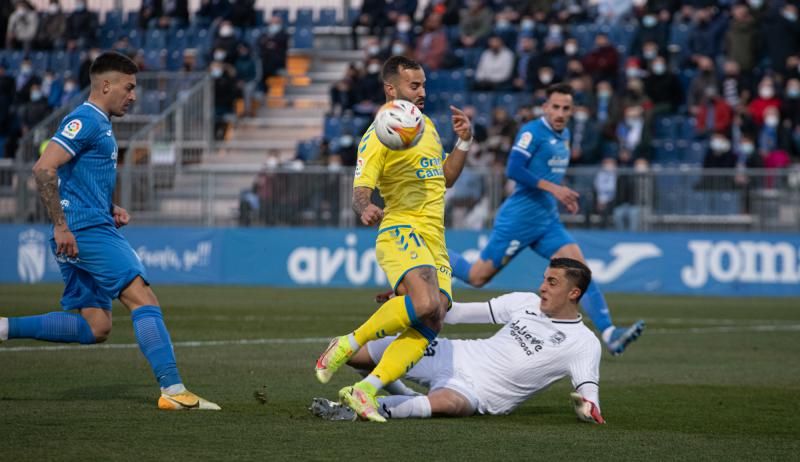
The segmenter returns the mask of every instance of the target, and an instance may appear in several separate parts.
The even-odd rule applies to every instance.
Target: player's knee
[[[98,326],[91,325],[91,331],[95,341],[90,343],[102,343],[106,341],[110,335],[112,327],[110,323]]]
[[[424,294],[416,297],[412,300],[416,316],[420,319],[426,319],[437,316],[440,304],[438,296],[433,296],[429,294]]]

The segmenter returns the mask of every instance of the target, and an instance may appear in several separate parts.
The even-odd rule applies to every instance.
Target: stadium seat
[[[324,128],[323,137],[327,140],[332,140],[337,138],[342,135],[343,127],[342,120],[338,117],[325,116]]]
[[[297,158],[302,160],[306,162],[313,160],[317,158],[319,154],[320,140],[316,139],[300,141],[297,146]]]
[[[164,69],[166,65],[166,50],[162,49],[152,49],[145,52],[145,56],[144,61],[146,67],[148,71],[159,71]]]
[[[176,29],[168,31],[167,36],[167,47],[171,50],[182,50],[188,47],[189,39],[187,29]]]
[[[307,27],[303,28],[298,27],[295,30],[293,37],[293,48],[304,49],[309,49],[313,48],[313,44],[314,36],[311,27]]]
[[[122,29],[123,25],[122,13],[120,11],[112,10],[106,13],[102,28],[105,30],[118,30]]]
[[[29,58],[36,73],[40,74],[47,70],[49,66],[49,53],[42,51],[38,51],[30,54]]]
[[[182,49],[174,49],[169,51],[166,67],[167,71],[177,71],[181,70],[183,63],[183,53]]]
[[[344,21],[344,25],[346,26],[350,26],[354,23],[360,12],[360,9],[357,7],[350,7],[346,17]]]
[[[143,36],[142,32],[136,29],[132,29],[127,35],[128,41],[131,47],[137,49],[142,48],[143,44]]]
[[[159,29],[151,29],[146,32],[145,37],[145,48],[151,50],[158,50],[163,49],[167,47],[167,42],[166,33]]]
[[[702,165],[704,159],[707,151],[707,143],[700,141],[695,141],[689,143],[688,149],[684,153],[684,157],[681,159],[684,163],[696,165]]]
[[[654,125],[654,132],[653,134],[655,138],[660,139],[669,140],[675,138],[675,129],[673,121],[670,116],[661,116],[656,119]]]
[[[300,27],[305,28],[314,26],[313,17],[313,10],[310,8],[298,8],[295,13],[295,21],[294,23],[295,27]]]
[[[101,48],[106,49],[112,48],[117,39],[118,34],[118,30],[114,29],[110,29],[108,30],[102,30],[99,34],[99,39]]]
[[[454,70],[449,72],[446,76],[443,82],[444,84],[444,89],[447,91],[467,91],[467,82],[466,77],[464,71],[460,70]]]
[[[317,26],[335,26],[337,23],[337,19],[336,14],[337,12],[335,8],[321,8],[319,12],[319,17],[317,21]]]
[[[271,16],[278,16],[282,19],[284,26],[288,26],[290,24],[289,21],[289,10],[285,8],[274,8],[271,13]]]
[[[24,51],[16,50],[6,55],[7,68],[11,73],[15,73],[19,68],[24,57]]]
[[[265,11],[262,9],[257,9],[259,8],[255,9],[255,26],[257,27],[261,27],[265,25]]]
[[[489,92],[474,92],[470,94],[470,104],[475,107],[478,113],[482,113],[491,114],[492,109],[494,104],[494,97],[493,93]]]
[[[138,29],[139,19],[139,12],[135,10],[128,12],[126,25],[124,26],[129,30],[133,30]]]

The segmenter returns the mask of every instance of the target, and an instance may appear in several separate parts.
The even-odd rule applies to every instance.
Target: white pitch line
[[[800,332],[800,324],[782,324],[778,325],[723,326],[699,327],[676,329],[650,328],[645,330],[645,335],[664,335],[730,333],[755,332]],[[174,342],[174,347],[187,348],[218,346],[264,345],[271,344],[300,344],[323,343],[330,341],[330,337],[305,337],[301,338],[269,338],[226,340],[192,341]],[[51,351],[75,351],[121,349],[138,349],[138,344],[134,343],[126,344],[71,345],[36,346],[0,347],[0,353]],[[492,335],[496,332],[481,332],[477,333],[448,335],[452,338],[468,337],[473,338],[480,338]]]

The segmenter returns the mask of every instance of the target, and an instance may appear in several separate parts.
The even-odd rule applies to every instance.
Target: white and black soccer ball
[[[409,149],[417,144],[423,135],[425,127],[425,121],[423,113],[413,103],[403,100],[393,100],[383,105],[379,110],[373,123],[376,134],[381,143],[389,149],[397,151]]]

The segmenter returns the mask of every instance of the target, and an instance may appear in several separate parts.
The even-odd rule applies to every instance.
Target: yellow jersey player
[[[451,106],[453,129],[459,138],[452,153],[446,155],[435,126],[426,115],[424,135],[416,146],[402,151],[393,151],[381,144],[370,126],[360,143],[354,182],[353,209],[365,226],[380,225],[376,242],[376,256],[397,296],[384,303],[367,321],[350,334],[334,338],[316,363],[316,376],[323,383],[328,382],[335,371],[367,342],[395,334],[400,334],[389,346],[374,370],[363,380],[338,392],[341,401],[351,407],[363,419],[383,422],[375,396],[380,389],[403,376],[420,358],[441,329],[445,313],[452,303],[451,284],[451,269],[445,243],[444,226],[445,191],[460,176],[472,139],[472,132],[468,117],[459,109]],[[401,56],[392,56],[384,63],[381,76],[387,101],[398,99],[410,101],[423,111],[425,99],[425,73],[417,62]],[[374,188],[379,188],[385,202],[384,211],[370,201]]]

